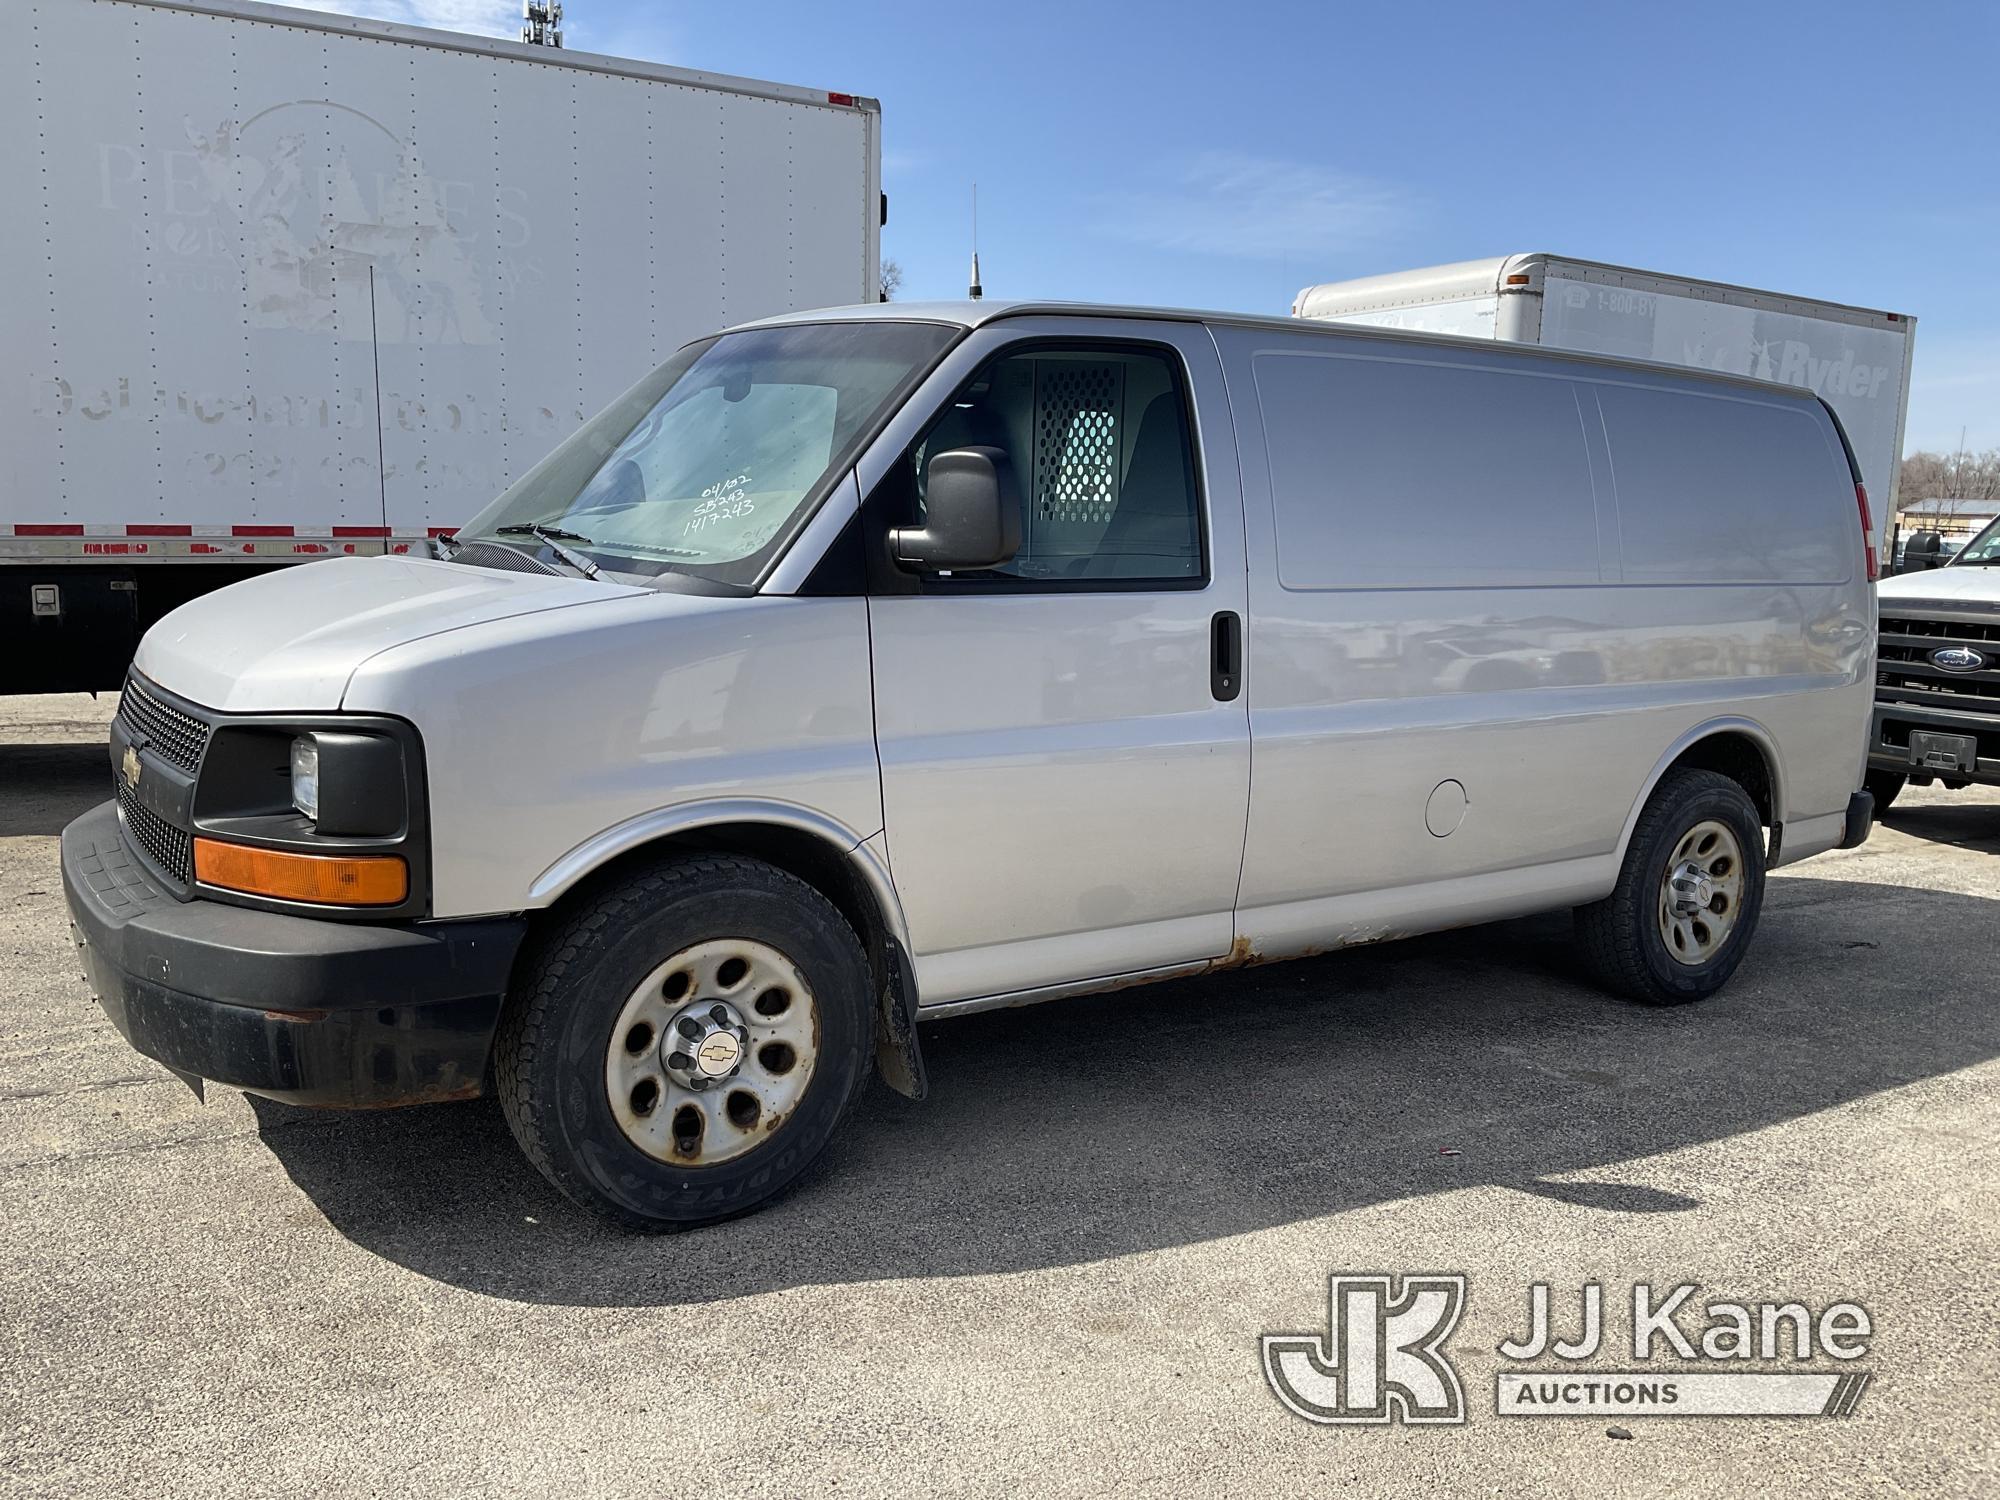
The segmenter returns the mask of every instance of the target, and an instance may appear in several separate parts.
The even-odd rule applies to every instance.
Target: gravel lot
[[[925,1029],[934,1097],[918,1106],[877,1089],[821,1182],[760,1217],[684,1237],[623,1237],[582,1218],[522,1162],[490,1102],[357,1116],[311,1114],[217,1090],[208,1105],[121,1041],[76,978],[60,893],[55,834],[108,790],[102,740],[110,699],[0,699],[0,1493],[454,1496],[494,1493],[1144,1493],[1961,1495],[2000,1491],[2000,1007],[2000,796],[1914,791],[1864,850],[1818,858],[1773,877],[1758,945],[1730,989],[1706,1006],[1663,1013],[1607,1001],[1576,977],[1560,915]],[[1567,1286],[1693,1280],[1723,1298],[1863,1302],[1875,1317],[1871,1388],[1851,1419],[1630,1420],[1633,1441],[1608,1440],[1605,1419],[1499,1420],[1491,1410],[1496,1343],[1522,1327],[1526,1282]],[[1471,1423],[1448,1429],[1318,1429],[1284,1412],[1261,1379],[1257,1334],[1324,1327],[1329,1271],[1467,1271],[1471,1304],[1451,1343],[1471,1400]]]

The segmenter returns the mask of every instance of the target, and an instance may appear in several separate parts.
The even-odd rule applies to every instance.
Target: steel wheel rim
[[[771,1137],[794,1112],[807,1091],[816,1061],[819,1028],[816,1000],[797,967],[777,949],[751,939],[721,938],[685,947],[652,970],[627,1000],[606,1042],[605,1082],[610,1109],[627,1141],[656,1160],[683,1167],[713,1166],[741,1157]],[[733,1067],[712,1077],[707,1070],[727,1064],[731,1048],[721,1037],[731,1038],[738,1054]]]
[[[1727,943],[1740,921],[1744,883],[1744,858],[1735,830],[1719,820],[1707,819],[1692,826],[1678,840],[1662,874],[1657,904],[1660,935],[1670,959],[1693,968],[1713,959]]]

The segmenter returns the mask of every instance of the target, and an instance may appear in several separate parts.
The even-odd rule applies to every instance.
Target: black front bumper
[[[115,802],[107,802],[68,825],[60,840],[65,892],[86,977],[109,1018],[136,1049],[177,1072],[303,1105],[375,1108],[472,1096],[483,1089],[494,1027],[525,924],[519,917],[369,926],[258,911],[200,899],[183,902],[158,886],[123,844]]]
[[[1894,702],[1877,701],[1873,711],[1868,760],[1871,769],[1904,773],[1922,778],[1934,777],[1954,783],[2000,784],[2000,720],[1989,714],[1965,713]],[[1921,764],[1912,756],[1910,734],[1913,729],[1935,731],[1972,738],[1976,746],[1975,763],[1970,767],[1943,768]]]

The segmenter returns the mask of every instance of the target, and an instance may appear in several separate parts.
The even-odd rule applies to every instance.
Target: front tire
[[[1685,768],[1663,776],[1637,821],[1614,892],[1604,900],[1576,909],[1576,932],[1587,962],[1607,989],[1646,1004],[1673,1005],[1701,1000],[1721,989],[1741,962],[1760,916],[1765,876],[1765,852],[1757,809],[1739,783],[1712,771]]]
[[[504,1114],[528,1159],[572,1200],[628,1228],[690,1227],[747,1213],[804,1181],[865,1087],[874,1044],[870,973],[858,936],[828,900],[804,881],[757,860],[704,855],[661,861],[602,887],[548,930],[524,959],[496,1041],[496,1071]]]

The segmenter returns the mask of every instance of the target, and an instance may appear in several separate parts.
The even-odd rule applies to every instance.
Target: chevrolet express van
[[[1866,837],[1863,775],[1874,651],[1870,523],[1840,427],[1812,394],[1742,380],[1514,347],[1277,319],[979,302],[849,309],[757,323],[688,345],[425,557],[336,560],[248,581],[183,606],[145,636],[110,735],[115,797],[64,832],[64,881],[91,986],[133,1046],[182,1074],[308,1105],[379,1106],[497,1093],[525,1153],[572,1198],[629,1225],[688,1225],[749,1210],[800,1180],[871,1075],[921,1097],[920,1021],[1566,907],[1604,984],[1644,1003],[1679,1004],[1717,991],[1745,957],[1769,868]]]

